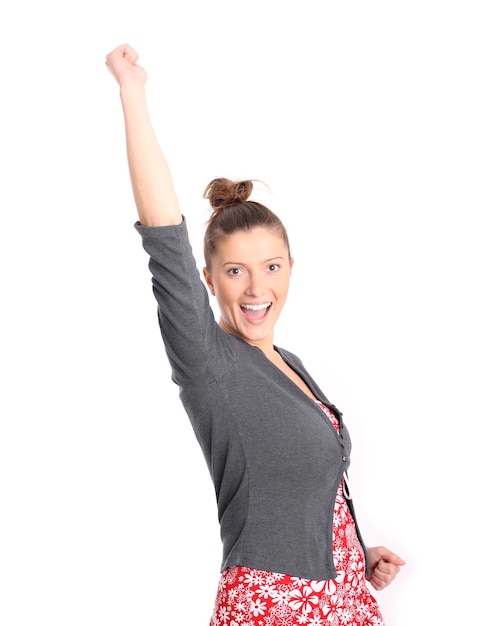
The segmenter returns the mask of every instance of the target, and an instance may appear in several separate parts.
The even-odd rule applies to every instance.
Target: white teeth
[[[266,303],[264,304],[255,305],[243,304],[241,306],[242,308],[251,310],[256,311],[262,310],[267,308],[272,304],[270,303]]]

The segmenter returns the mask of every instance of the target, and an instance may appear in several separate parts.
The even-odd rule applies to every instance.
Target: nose
[[[254,297],[259,297],[263,295],[266,291],[265,278],[264,273],[257,273],[255,274],[250,274],[249,279],[245,292],[247,296]]]

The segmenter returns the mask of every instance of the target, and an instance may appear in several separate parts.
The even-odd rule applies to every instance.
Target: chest
[[[317,400],[315,396],[309,387],[301,377],[281,358],[274,363],[278,369],[294,383],[300,389],[313,400]]]

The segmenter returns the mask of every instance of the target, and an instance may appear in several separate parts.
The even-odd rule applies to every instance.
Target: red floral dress
[[[362,547],[358,539],[354,523],[346,502],[341,484],[338,490],[334,507],[333,526],[333,557],[338,577],[332,580],[311,580],[239,566],[228,569],[221,575],[213,614],[209,626],[349,626],[353,625],[370,626],[385,626],[375,599],[368,589],[365,577],[365,561]],[[322,404],[318,403],[338,431],[339,427],[338,421],[331,411]]]

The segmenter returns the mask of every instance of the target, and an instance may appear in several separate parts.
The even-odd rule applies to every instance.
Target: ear
[[[291,273],[293,268],[294,262],[294,257],[291,257],[290,260],[290,267]]]
[[[204,267],[203,270],[203,275],[206,283],[212,295],[215,296],[215,291],[213,283],[211,276],[206,267]]]

